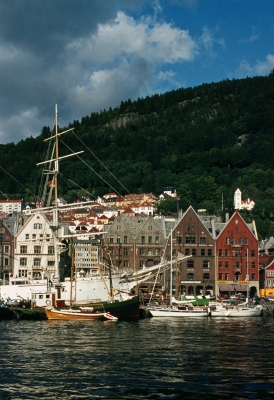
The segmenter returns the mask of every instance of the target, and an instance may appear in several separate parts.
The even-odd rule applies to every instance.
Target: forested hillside
[[[122,102],[120,107],[92,114],[70,124],[75,127],[75,133],[69,133],[62,139],[72,151],[85,150],[82,156],[84,163],[79,158],[70,158],[60,162],[60,194],[69,201],[74,200],[80,188],[87,190],[91,198],[115,190],[118,194],[149,192],[159,195],[163,186],[175,186],[180,197],[179,205],[184,211],[190,204],[195,208],[205,208],[211,213],[233,213],[233,197],[236,189],[240,187],[243,199],[251,198],[257,204],[251,213],[244,213],[245,220],[255,219],[260,238],[274,235],[274,71],[268,76],[225,81],[178,90],[133,101],[129,100]],[[0,182],[1,198],[22,198],[28,201],[40,196],[41,169],[37,167],[36,163],[46,158],[46,144],[43,140],[49,136],[50,128],[44,127],[39,137],[22,141],[17,144],[0,145]],[[177,210],[177,203],[167,202],[160,205],[160,210],[164,212]],[[60,155],[71,152],[67,148],[60,143]]]

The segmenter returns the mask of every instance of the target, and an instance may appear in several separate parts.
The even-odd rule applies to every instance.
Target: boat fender
[[[46,302],[47,306],[51,306],[51,301],[50,300],[46,300]]]

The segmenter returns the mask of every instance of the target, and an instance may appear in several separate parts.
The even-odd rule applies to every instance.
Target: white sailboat
[[[169,307],[160,306],[150,307],[148,308],[150,313],[153,317],[174,317],[178,318],[197,317],[207,317],[209,314],[209,309],[206,307],[199,307],[201,306],[196,307],[186,301],[184,304],[174,304],[173,299],[174,299],[172,291],[172,282],[173,278],[172,274],[173,272],[172,251],[173,253],[172,246],[172,229],[170,235],[171,247],[171,251],[170,274],[170,302]]]
[[[223,303],[216,305],[216,309],[212,309],[211,314],[212,317],[256,317],[261,316],[264,308],[260,305],[253,306],[249,306],[249,281],[248,258],[248,249],[247,251],[247,272],[246,276],[247,294],[246,301],[242,303],[238,304],[223,304]]]

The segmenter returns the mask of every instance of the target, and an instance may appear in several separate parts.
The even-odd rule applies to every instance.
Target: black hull
[[[104,309],[105,311],[118,318],[118,319],[122,319],[139,318],[139,308],[140,304],[138,295],[132,298],[132,299],[121,301],[111,303],[105,302],[107,303],[103,303]]]

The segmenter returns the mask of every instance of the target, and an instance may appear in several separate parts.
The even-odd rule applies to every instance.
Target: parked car
[[[11,299],[9,298],[6,303],[7,306],[12,307],[30,308],[31,308],[31,301],[29,300],[21,299],[23,298],[17,299]]]

